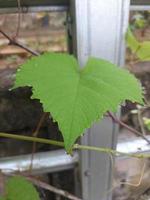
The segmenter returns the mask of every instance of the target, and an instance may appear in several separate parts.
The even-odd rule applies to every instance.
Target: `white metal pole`
[[[124,58],[124,37],[128,22],[129,4],[129,0],[71,0],[72,12],[72,17],[74,33],[74,49],[80,63],[82,67],[89,56],[93,56],[106,59],[112,62],[120,65],[123,64]],[[111,163],[108,155],[106,155],[89,151],[83,151],[80,158],[81,166],[82,188],[82,195],[84,200],[105,200],[111,199],[111,193],[109,192],[111,188],[112,172]],[[82,144],[104,147],[115,148],[117,139],[117,127],[115,127],[107,117],[102,122],[95,124],[91,129],[87,130],[86,135],[82,139]]]

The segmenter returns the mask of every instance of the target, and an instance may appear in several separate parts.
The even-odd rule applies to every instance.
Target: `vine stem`
[[[21,135],[14,134],[4,133],[0,133],[0,137],[8,138],[13,139],[26,141],[31,142],[43,143],[44,144],[53,145],[61,147],[64,147],[64,143],[62,142],[57,141],[53,140],[52,140],[41,138],[34,137]]]
[[[21,135],[4,133],[0,133],[0,137],[2,137],[14,139],[27,141],[41,143],[52,145],[61,146],[59,147],[64,147],[64,143],[58,141],[41,138],[25,136]],[[121,155],[132,157],[141,158],[150,158],[150,155],[136,154],[129,154],[121,152],[119,152],[115,150],[107,148],[103,148],[97,147],[87,146],[76,144],[73,147],[73,149],[92,150],[101,152],[106,153],[110,153],[116,156]],[[15,45],[25,50],[33,55],[37,56],[41,55],[39,53],[30,48],[18,41],[14,38],[12,38],[6,33],[4,31],[0,29],[0,33],[6,38],[9,40],[9,44],[11,45]],[[114,116],[112,113],[108,112],[109,116],[111,117],[114,122],[126,128],[130,131],[140,136],[150,144],[150,141],[144,136],[141,133],[125,124]]]
[[[9,44],[12,45],[18,46],[19,47],[30,53],[35,56],[39,56],[40,54],[32,49],[28,47],[24,44],[18,41],[14,38],[12,38],[6,33],[2,30],[0,28],[0,33],[6,38],[9,40]]]
[[[123,152],[120,152],[116,150],[110,148],[106,148],[93,146],[88,146],[84,145],[74,144],[73,149],[83,150],[87,150],[96,151],[103,153],[107,153],[115,156],[124,156],[138,158],[150,158],[150,154],[131,154]]]
[[[114,150],[110,148],[97,147],[93,146],[88,146],[84,145],[74,144],[72,148],[74,150],[89,150],[96,151],[98,152],[111,154],[115,156],[124,156],[138,158],[150,158],[150,154],[131,154],[123,152],[121,152]],[[63,142],[52,140],[41,138],[34,137],[28,136],[19,135],[15,134],[4,133],[0,133],[0,137],[8,138],[13,139],[21,140],[31,142],[43,143],[44,144],[53,145],[61,147],[65,147],[64,142]]]

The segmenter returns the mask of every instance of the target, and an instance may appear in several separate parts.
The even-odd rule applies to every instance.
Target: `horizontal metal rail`
[[[150,10],[150,5],[131,5],[130,8],[131,11],[146,11]]]
[[[32,163],[32,173],[35,174],[49,173],[59,171],[70,169],[74,167],[74,166],[78,161],[79,160],[78,155],[75,151],[72,156],[66,154],[64,150],[56,150],[54,151],[38,153],[34,154],[33,160]],[[2,158],[0,160],[0,171],[4,173],[11,173],[19,171],[19,172],[23,172],[28,171],[31,167],[31,155],[19,155],[21,156],[17,156]]]
[[[30,13],[47,11],[48,12],[64,12],[68,10],[68,6],[41,6],[35,7],[37,6],[32,6],[30,7],[22,7],[21,10],[22,13]],[[12,7],[14,8],[0,8],[0,14],[7,14],[18,13],[18,8],[16,7]]]
[[[37,6],[21,7],[21,12],[24,13],[41,12],[45,11],[50,12],[64,12],[68,10],[69,6],[65,5],[61,5],[57,6],[51,5],[53,6]],[[131,5],[130,8],[131,11],[145,11],[150,10],[150,5]],[[0,14],[17,13],[18,13],[18,8],[16,7],[12,7],[10,8],[0,8]]]
[[[32,173],[34,174],[38,174],[56,172],[73,168],[73,167],[78,163],[79,159],[78,153],[76,152],[71,156],[66,154],[64,150],[56,150],[54,151],[38,153],[34,154],[34,157],[32,163]],[[8,173],[20,171],[19,172],[27,171],[30,169],[31,163],[31,155],[20,155],[22,156],[17,156],[2,158],[0,160],[0,170],[4,173]],[[150,146],[145,140],[135,137],[137,138],[133,138],[122,141],[119,141],[119,142],[117,146],[117,151],[127,153],[133,154],[140,153],[150,153]],[[127,157],[124,156],[120,156],[119,158],[123,159]],[[150,140],[150,136],[146,137]]]
[[[134,5],[149,5],[150,4],[149,0],[131,0],[131,4]]]
[[[25,7],[36,6],[55,6],[68,5],[70,1],[68,0],[23,0],[25,1],[20,1],[20,3],[21,7],[27,6]],[[0,8],[9,8],[18,7],[18,4],[16,0],[0,0]]]
[[[135,154],[139,153],[143,154],[146,153],[150,153],[150,146],[147,141],[146,141],[139,137],[140,138],[134,137],[136,138],[127,139],[123,141],[119,141],[119,142],[117,146],[117,151],[131,154]],[[146,136],[147,139],[150,140],[150,136]],[[124,158],[127,156],[120,156],[120,158]]]

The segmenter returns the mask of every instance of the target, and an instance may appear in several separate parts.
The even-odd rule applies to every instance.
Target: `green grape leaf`
[[[3,197],[0,197],[0,200],[7,200]]]
[[[127,99],[136,102],[143,103],[142,98],[142,94],[140,86],[137,80],[126,70],[121,69],[109,62],[101,59],[94,58],[90,58],[83,69],[80,68],[76,59],[72,55],[53,53],[46,53],[46,54],[33,58],[25,63],[17,73],[16,78],[15,87],[28,85],[33,87],[33,94],[32,98],[40,99],[46,112],[50,112],[53,120],[58,122],[59,129],[62,133],[64,139],[65,147],[68,152],[71,150],[72,146],[77,138],[84,133],[85,129],[90,127],[94,122],[98,120],[108,111],[116,111],[118,105]]]
[[[135,53],[138,58],[142,61],[150,61],[150,41],[138,42],[137,40],[129,28],[128,29],[126,36],[126,39],[128,47],[130,48],[133,53]]]
[[[139,48],[140,43],[139,45],[139,43],[129,28],[128,29],[126,36],[126,39],[128,47],[135,53]]]
[[[6,200],[40,200],[39,195],[34,186],[28,181],[23,177],[19,176],[15,176],[15,177],[10,178],[6,184]]]
[[[137,51],[137,55],[140,60],[143,61],[150,61],[150,41],[145,41],[141,43],[140,46],[139,50]]]

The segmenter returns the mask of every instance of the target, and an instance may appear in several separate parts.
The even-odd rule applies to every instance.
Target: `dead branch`
[[[52,192],[60,195],[68,199],[73,200],[82,200],[82,199],[77,197],[70,193],[64,190],[60,189],[57,188],[42,181],[37,179],[38,178],[32,177],[31,176],[26,178],[34,184],[46,190],[48,190]]]
[[[9,40],[9,45],[14,45],[19,47],[32,54],[33,55],[38,56],[41,54],[37,52],[23,44],[14,38],[12,38],[6,33],[2,30],[0,28],[0,33],[6,38]]]
[[[33,137],[37,137],[40,129],[47,115],[47,113],[43,113],[40,119],[35,131],[33,133]],[[34,154],[36,150],[36,142],[33,142],[32,151],[31,162],[30,171],[32,171],[33,160],[34,158]]]
[[[128,130],[133,133],[137,135],[138,136],[139,136],[144,139],[144,140],[148,142],[149,145],[150,143],[150,141],[141,133],[135,129],[129,126],[123,122],[115,116],[110,112],[108,112],[109,117],[113,120],[112,121],[120,125]]]

